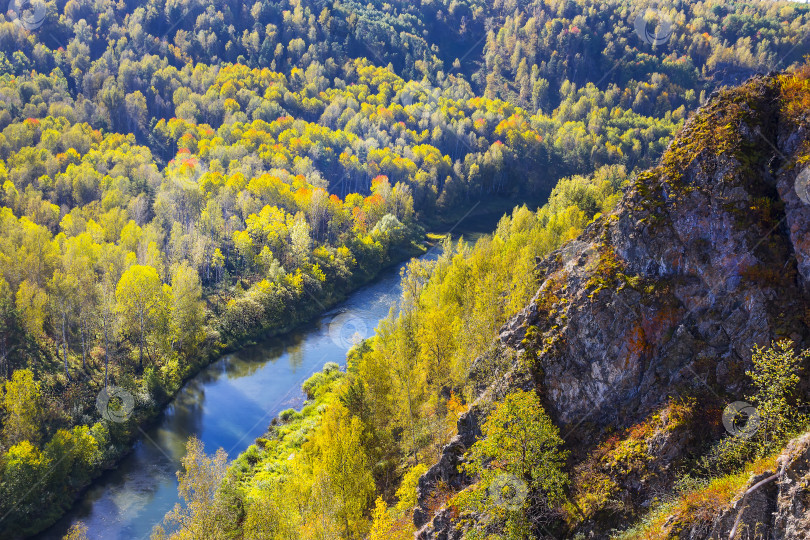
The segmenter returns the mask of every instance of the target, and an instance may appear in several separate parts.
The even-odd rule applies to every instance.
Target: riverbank
[[[390,251],[388,262],[372,273],[350,282],[350,286],[335,291],[327,297],[305,302],[302,308],[295,310],[298,317],[284,326],[263,331],[237,343],[220,348],[209,343],[199,360],[188,365],[179,384],[169,392],[160,392],[148,407],[139,406],[134,409],[132,415],[123,423],[106,422],[106,426],[110,431],[112,447],[108,449],[108,458],[94,470],[89,482],[80,486],[74,486],[74,491],[62,493],[58,506],[50,506],[48,515],[33,523],[20,535],[12,536],[5,531],[0,534],[1,538],[19,538],[33,536],[39,538],[59,538],[45,533],[66,514],[71,513],[90,490],[118,467],[123,460],[133,453],[135,444],[160,421],[166,409],[195,377],[225,355],[232,354],[297,331],[307,326],[323,314],[342,302],[353,293],[378,279],[390,269],[415,256],[423,254],[431,244],[423,235],[419,242],[409,242]],[[138,389],[132,388],[134,394]]]
[[[176,471],[179,470],[188,437],[196,436],[212,451],[221,446],[234,458],[265,432],[272,418],[284,409],[300,406],[302,401],[301,384],[327,362],[344,363],[350,343],[333,330],[344,321],[351,321],[364,337],[368,337],[380,319],[386,316],[390,307],[400,296],[400,270],[409,263],[401,261],[398,266],[390,266],[369,283],[355,291],[345,300],[300,329],[224,356],[204,369],[183,387],[175,398],[135,445],[135,450],[115,468],[102,475],[62,520],[37,538],[59,540],[72,523],[81,521],[87,524],[90,538],[116,539],[147,538],[154,524],[160,522],[177,501]]]

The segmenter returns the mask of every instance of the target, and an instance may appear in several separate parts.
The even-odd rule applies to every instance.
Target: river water
[[[222,446],[228,453],[229,459],[233,459],[264,433],[273,417],[286,408],[302,406],[304,398],[300,384],[330,361],[344,366],[347,350],[359,337],[369,337],[378,323],[398,301],[400,293],[400,272],[405,263],[386,271],[374,282],[356,291],[344,302],[326,313],[302,330],[225,356],[210,365],[187,383],[153,426],[138,439],[132,452],[112,471],[107,472],[88,490],[63,519],[38,538],[45,539],[61,539],[73,522],[82,521],[88,526],[90,539],[148,539],[153,528],[178,501],[176,476],[188,437],[195,435],[203,442],[209,455]],[[423,257],[435,258],[438,252],[434,250]]]

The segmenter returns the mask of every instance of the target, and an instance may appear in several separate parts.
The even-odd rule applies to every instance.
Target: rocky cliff
[[[716,94],[688,122],[669,147],[658,166],[639,175],[614,212],[593,222],[582,236],[538,263],[541,284],[533,302],[504,327],[495,354],[514,359],[492,385],[483,387],[479,399],[459,423],[459,434],[445,450],[443,457],[419,482],[419,505],[414,514],[418,538],[460,538],[462,533],[454,530],[446,508],[434,513],[428,501],[439,480],[458,491],[471,481],[457,473],[457,463],[479,434],[478,428],[490,404],[510,388],[532,386],[539,391],[574,455],[572,470],[605,441],[607,435],[655,418],[658,425],[645,440],[657,473],[619,483],[614,496],[633,506],[644,506],[673,480],[672,469],[697,439],[719,435],[669,428],[659,413],[678,396],[706,395],[712,406],[743,398],[752,346],[785,337],[807,347],[810,267],[810,172],[803,173],[804,158],[810,154],[806,117],[788,102],[782,88],[783,75],[754,78],[741,87]],[[792,490],[775,484],[755,494],[790,511],[807,502],[790,501]],[[608,534],[595,517],[577,528],[596,538]],[[711,530],[693,532],[681,538],[715,538]],[[802,538],[785,524],[781,538]],[[790,462],[807,472],[807,459]],[[693,417],[693,426],[704,421]]]
[[[810,432],[791,441],[783,452],[767,467],[752,474],[729,501],[714,507],[687,507],[688,511],[676,508],[662,513],[655,523],[644,532],[652,533],[661,538],[676,538],[680,540],[787,539],[805,540],[810,538],[810,498],[807,493],[810,482]]]

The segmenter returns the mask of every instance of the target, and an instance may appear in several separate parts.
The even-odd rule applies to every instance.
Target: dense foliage
[[[372,533],[374,538],[406,538],[414,534],[410,512],[415,498],[415,480],[436,457],[453,434],[459,415],[465,411],[471,394],[469,371],[497,369],[497,365],[472,366],[471,361],[491,347],[491,337],[510,315],[522,307],[538,287],[532,271],[536,254],[545,254],[577,235],[596,214],[612,209],[628,176],[622,166],[601,168],[593,177],[572,177],[561,180],[545,206],[533,213],[523,206],[501,220],[494,235],[482,238],[473,246],[446,241],[437,261],[414,260],[404,273],[401,306],[379,325],[376,335],[350,351],[347,374],[330,365],[303,385],[309,399],[301,412],[284,411],[268,432],[236,460],[229,471],[228,489],[220,493],[235,528],[228,536],[251,538],[355,538]],[[532,461],[524,472],[533,488],[547,488],[555,504],[565,480],[542,482]],[[523,411],[548,420],[538,403],[529,399]],[[549,433],[550,441],[560,438],[552,424],[537,424]],[[172,538],[183,538],[183,530],[175,529]],[[510,473],[525,474],[510,466]]]
[[[6,379],[7,393],[2,446],[12,457],[21,445],[51,440],[65,428],[94,425],[96,393],[109,382],[121,386],[136,397],[138,408],[147,415],[178,389],[184,379],[220,350],[300,322],[330,304],[391,261],[413,250],[413,201],[407,185],[391,185],[383,175],[374,180],[368,196],[349,195],[344,200],[310,184],[300,175],[262,173],[247,181],[242,174],[196,173],[192,159],[181,156],[160,173],[146,148],[135,146],[132,136],[102,135],[88,126],[50,117],[9,125],[0,136],[9,159],[2,171],[4,208],[0,209],[0,311],[0,375]],[[19,499],[26,484],[12,484],[12,461],[4,461],[1,484],[7,491],[0,505],[9,523],[39,523],[33,516],[42,509],[36,504],[24,520]],[[39,494],[56,510],[71,500],[65,494],[87,482],[87,472],[66,469],[74,477]],[[20,401],[11,388],[23,374],[26,387],[42,383],[42,412],[18,415],[14,407],[27,407],[37,401]],[[113,435],[113,448],[102,437],[95,441],[103,450],[87,467],[94,472],[126,446],[130,426]],[[50,470],[45,460],[41,472]]]
[[[317,421],[367,449],[355,455],[351,490],[323,481],[336,448],[327,429],[310,448],[307,477],[330,504],[316,510],[342,536],[368,530],[371,504],[378,494],[374,533],[385,536],[383,522],[399,528],[404,507],[384,508],[413,477],[402,469],[431,460],[450,431],[450,412],[464,409],[466,371],[507,315],[522,306],[533,290],[528,276],[535,256],[574,236],[593,215],[612,206],[626,172],[653,164],[685,117],[715,86],[758,71],[786,66],[807,53],[808,7],[780,2],[725,3],[713,0],[662,7],[657,18],[672,21],[672,38],[653,48],[634,32],[636,18],[656,19],[652,10],[626,0],[451,0],[220,2],[36,0],[24,8],[43,14],[41,24],[7,10],[0,19],[0,385],[3,389],[0,448],[0,524],[5,534],[32,533],[54,519],[88,481],[126,449],[136,425],[158,410],[184,380],[221,351],[290,327],[330,305],[393,261],[416,252],[421,225],[452,220],[477,201],[497,195],[530,201],[545,197],[563,176],[598,172],[591,181],[578,177],[562,182],[538,214],[519,209],[475,249],[448,245],[438,264],[413,264],[406,276],[405,310],[385,323],[375,341],[356,353],[343,400]],[[136,415],[120,425],[100,421],[94,398],[110,383],[134,395]],[[290,527],[306,527],[316,509],[300,509]],[[333,496],[340,488],[361,498]]]

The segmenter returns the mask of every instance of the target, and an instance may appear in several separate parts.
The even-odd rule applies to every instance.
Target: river
[[[299,408],[305,400],[300,385],[328,362],[335,362],[344,367],[347,350],[358,337],[369,337],[378,323],[398,301],[400,293],[400,273],[403,263],[386,271],[374,282],[356,291],[346,300],[301,330],[224,356],[203,370],[186,384],[157,420],[137,441],[132,452],[122,460],[116,469],[104,473],[59,522],[37,538],[43,539],[61,539],[73,522],[82,521],[88,526],[90,539],[148,539],[152,529],[178,501],[176,474],[189,437],[196,434],[210,454],[222,446],[232,460],[265,432],[272,418],[289,407]],[[435,258],[438,251],[434,249],[423,257]]]

